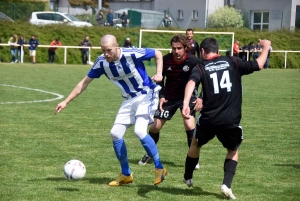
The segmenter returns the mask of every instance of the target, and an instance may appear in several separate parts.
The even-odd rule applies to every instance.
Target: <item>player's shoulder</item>
[[[165,55],[164,54],[163,59],[164,61],[171,60],[173,60],[173,54],[171,53],[169,53]]]
[[[192,54],[188,53],[187,54],[186,61],[188,62],[195,63],[199,63],[201,60],[199,58]]]

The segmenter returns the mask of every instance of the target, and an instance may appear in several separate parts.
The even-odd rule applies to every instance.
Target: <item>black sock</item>
[[[155,143],[156,145],[158,143],[159,139],[159,134],[161,133],[157,132],[159,133],[154,133],[150,131],[149,132],[150,137],[151,136]]]
[[[192,141],[194,130],[193,128],[192,130],[186,131],[187,139],[188,147],[190,147]]]
[[[187,155],[185,165],[185,169],[184,178],[185,180],[192,179],[193,175],[193,170],[194,172],[195,167],[197,164],[199,160],[199,156],[198,158],[192,158]]]
[[[231,184],[235,173],[238,162],[231,159],[225,159],[224,166],[224,175],[223,184],[224,184],[229,188],[231,188]]]

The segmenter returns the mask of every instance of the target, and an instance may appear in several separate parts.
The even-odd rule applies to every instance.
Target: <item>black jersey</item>
[[[199,46],[197,41],[196,43],[196,41],[192,39],[192,40],[189,41],[190,47],[190,49],[188,53],[192,54],[196,56],[197,53],[197,57],[200,58],[200,51]]]
[[[241,76],[249,74],[259,70],[259,67],[257,61],[244,61],[238,58],[227,56],[220,56],[218,55],[207,60],[203,60],[200,65],[193,69],[190,80],[194,80],[197,86],[201,81],[203,93],[203,108],[200,113],[199,120],[200,125],[205,127],[222,128],[233,128],[239,125],[241,118],[242,90]]]
[[[200,61],[200,59],[199,59],[193,55],[189,54],[185,54],[183,61],[179,62],[178,62],[173,58],[173,54],[169,53],[163,57],[163,73],[162,71],[163,78],[162,82],[158,83],[162,86],[162,90],[160,92],[160,98],[164,96],[166,100],[183,100],[186,83],[187,83],[191,74],[192,70]],[[193,93],[193,97],[197,96],[197,92],[198,84]]]

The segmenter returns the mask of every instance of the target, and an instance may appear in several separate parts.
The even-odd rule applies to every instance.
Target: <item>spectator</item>
[[[193,36],[194,32],[193,29],[189,28],[186,30],[186,34],[187,40],[190,46],[189,52],[187,52],[196,56],[196,52],[197,53],[197,57],[200,58],[200,52],[199,45],[197,41],[193,40]]]
[[[109,26],[114,26],[113,18],[115,18],[113,16],[112,9],[110,9],[106,16],[106,25]]]
[[[270,54],[272,50],[271,43],[268,51],[268,53],[267,58],[265,64],[264,65],[264,69],[268,69],[269,68],[269,64]]]
[[[30,44],[29,48],[31,61],[34,65],[36,62],[36,48],[37,48],[39,44],[37,39],[36,39],[35,35],[32,35],[29,41],[29,46]]]
[[[16,61],[16,56],[18,45],[17,46],[18,37],[15,33],[9,40],[8,43],[10,46],[11,55],[12,55],[11,63],[14,63],[18,61],[17,59]]]
[[[259,40],[257,44],[255,47],[253,55],[253,60],[256,60],[259,56],[259,52],[261,52],[261,48]]]
[[[55,47],[49,47],[48,49],[49,63],[53,64],[55,60],[56,54],[55,52],[57,48]],[[58,38],[54,40],[49,44],[52,46],[62,46],[62,44],[59,38]]]
[[[249,58],[248,56],[248,60],[251,60],[253,53],[255,49],[255,47],[254,42],[250,42],[247,49],[248,49],[249,53],[248,54]]]
[[[132,48],[133,47],[131,42],[130,39],[131,38],[126,38],[125,42],[124,43],[123,47],[128,48]]]
[[[122,27],[127,28],[128,28],[129,20],[129,18],[125,11],[124,11],[120,18],[121,24],[122,22]]]
[[[166,27],[170,27],[172,25],[172,21],[171,16],[170,18],[168,14],[166,14],[163,20],[163,25]]]
[[[22,34],[18,40],[17,44],[19,45],[18,48],[18,59],[19,60],[15,61],[21,63],[21,58],[25,57],[24,56],[24,44],[26,44],[26,42],[23,35]]]
[[[233,46],[233,56],[238,57],[239,57],[239,42],[240,41],[236,40]]]
[[[84,40],[80,42],[79,46],[81,46],[85,48],[80,48],[81,51],[82,61],[83,64],[88,64],[89,62],[89,46],[91,49],[92,45],[89,39],[89,36],[86,36]]]
[[[96,17],[97,24],[100,26],[103,26],[104,24],[104,17],[102,9],[101,11],[100,9]]]

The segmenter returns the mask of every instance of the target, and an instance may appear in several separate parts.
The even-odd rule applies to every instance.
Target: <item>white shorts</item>
[[[30,50],[30,56],[36,56],[36,50]]]
[[[159,89],[160,91],[160,86],[159,86],[154,90],[149,90],[148,94],[143,94],[128,100],[123,101],[123,102],[119,110],[115,120],[114,124],[122,124],[131,125],[135,124],[137,115],[138,116],[148,116],[149,118],[149,124],[154,122],[154,117],[153,119],[156,110],[157,110],[159,100],[158,95]]]

